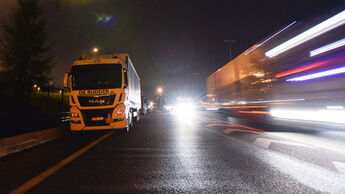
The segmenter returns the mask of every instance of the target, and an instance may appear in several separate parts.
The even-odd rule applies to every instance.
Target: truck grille
[[[78,99],[81,106],[104,106],[111,105],[113,104],[115,99],[115,95],[112,95],[108,96],[101,96],[97,97],[89,96],[78,96]]]
[[[94,110],[81,110],[82,115],[84,120],[85,126],[105,126],[110,125],[105,122],[105,117],[106,119],[108,115],[108,114],[112,114],[113,109],[96,109]],[[104,119],[99,121],[92,121],[92,117],[103,117]]]

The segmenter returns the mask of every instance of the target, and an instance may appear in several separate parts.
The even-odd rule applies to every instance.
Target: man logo
[[[90,99],[89,102],[91,104],[104,104],[105,103],[105,99]]]

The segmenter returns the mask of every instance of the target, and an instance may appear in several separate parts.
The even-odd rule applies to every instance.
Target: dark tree
[[[30,94],[33,88],[33,84],[38,84],[42,86],[46,85],[50,78],[51,67],[53,67],[51,46],[46,44],[47,36],[45,28],[45,21],[42,17],[43,9],[40,4],[40,0],[18,0],[18,7],[12,8],[9,17],[9,22],[3,25],[4,32],[2,42],[1,40],[0,54],[5,66],[5,70],[7,85],[13,88],[14,97],[22,96],[26,96]]]

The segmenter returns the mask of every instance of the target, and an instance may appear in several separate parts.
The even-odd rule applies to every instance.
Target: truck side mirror
[[[64,81],[63,82],[64,88],[68,88],[68,83],[69,73],[65,73],[64,77]]]

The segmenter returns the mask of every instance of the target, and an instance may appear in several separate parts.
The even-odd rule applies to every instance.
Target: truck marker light
[[[307,75],[293,78],[285,80],[288,82],[297,81],[305,81],[307,80],[320,78],[335,75],[345,73],[345,67],[340,67],[342,68],[338,68],[325,71],[320,72]]]
[[[345,10],[328,19],[309,29],[296,36],[281,44],[266,52],[264,56],[271,58],[280,54],[288,50],[305,42],[320,35],[333,29],[345,23]]]
[[[340,40],[339,40],[335,42],[331,43],[317,49],[310,51],[310,57],[320,54],[321,54],[328,51],[341,47],[345,45],[345,38]]]

